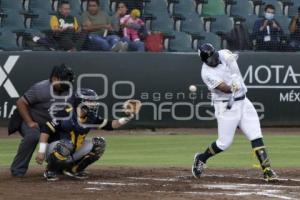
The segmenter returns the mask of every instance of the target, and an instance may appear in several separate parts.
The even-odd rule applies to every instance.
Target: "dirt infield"
[[[228,169],[224,170],[208,169],[202,178],[197,180],[192,177],[189,169],[177,168],[149,168],[100,167],[90,169],[90,178],[84,181],[74,180],[61,175],[59,182],[47,182],[41,177],[42,169],[40,168],[31,169],[28,175],[23,178],[12,178],[9,174],[7,169],[0,170],[0,200],[15,199],[21,200],[44,199],[64,199],[66,200],[71,199],[76,200],[87,199],[92,200],[96,199],[129,200],[146,200],[150,199],[175,200],[189,199],[190,200],[209,199],[214,200],[241,199],[245,200],[262,199],[284,199],[289,200],[300,199],[300,169],[279,170],[282,179],[277,183],[270,184],[265,183],[260,177],[259,171],[254,169],[244,170]]]

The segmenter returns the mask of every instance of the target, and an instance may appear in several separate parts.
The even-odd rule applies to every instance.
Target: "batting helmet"
[[[98,96],[96,92],[94,90],[86,88],[79,88],[75,94],[74,101],[74,106],[75,110],[79,105],[81,109],[81,110],[87,114],[91,113],[92,114],[96,115],[99,107],[99,103],[97,102]]]
[[[206,43],[198,47],[198,52],[201,58],[202,62],[206,63],[208,66],[215,67],[220,63],[219,56],[219,54],[215,49],[212,44],[208,43]]]

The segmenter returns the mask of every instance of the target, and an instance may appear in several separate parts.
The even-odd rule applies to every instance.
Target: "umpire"
[[[11,165],[11,172],[12,176],[19,177],[23,177],[26,173],[33,153],[39,140],[40,135],[40,131],[39,127],[51,119],[49,112],[50,106],[54,103],[68,102],[67,96],[69,92],[70,85],[63,83],[57,83],[57,81],[66,81],[72,84],[74,79],[74,74],[71,68],[67,67],[65,64],[53,67],[49,80],[44,80],[35,84],[21,97],[17,101],[17,108],[16,112],[12,118],[8,129],[12,129],[11,125],[12,126],[17,126],[14,124],[18,124],[17,130],[20,132],[23,138],[20,143],[17,154],[14,159]],[[51,90],[52,84],[53,84],[53,91],[55,95],[51,95]],[[10,131],[9,130],[10,134],[15,131]]]

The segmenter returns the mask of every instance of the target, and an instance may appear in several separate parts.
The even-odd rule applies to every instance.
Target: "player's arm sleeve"
[[[96,120],[96,124],[99,124],[98,129],[111,130],[113,130],[112,123],[113,122],[106,119],[103,119],[99,118]]]
[[[41,91],[37,84],[34,85],[29,88],[30,89],[26,91],[23,96],[26,100],[29,105],[34,105],[32,104],[39,103],[41,101],[40,96],[41,95],[38,95],[40,92]]]
[[[49,121],[45,123],[45,124],[40,127],[41,134],[42,133],[44,133],[50,135],[55,134],[58,128],[58,124],[54,123],[54,121]]]
[[[56,133],[59,128],[60,130],[62,118],[66,118],[70,117],[70,113],[72,112],[72,108],[68,108],[68,107],[66,108],[61,110],[56,113],[54,113],[52,117],[53,117],[52,121],[47,121],[41,128],[41,132],[44,133],[51,135],[49,134],[54,134]]]
[[[208,75],[204,75],[203,78],[204,83],[205,83],[210,90],[214,89],[218,86],[223,82],[223,80],[217,76]]]
[[[74,29],[76,32],[79,28],[79,26],[78,21],[76,17],[74,17]]]
[[[55,16],[51,16],[50,21],[50,26],[52,30],[56,30],[59,29],[59,25],[58,18]]]

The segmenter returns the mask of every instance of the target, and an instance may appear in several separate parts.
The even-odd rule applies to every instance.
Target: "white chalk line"
[[[296,189],[300,189],[300,186],[292,186],[280,185],[276,185],[258,184],[250,184],[237,183],[233,184],[217,184],[219,185],[213,184],[209,184],[199,185],[201,186],[209,188],[224,189],[244,189],[246,187],[253,188],[257,188],[261,187],[266,188],[281,188]]]
[[[92,187],[90,188],[83,188],[86,190],[98,191],[105,190],[102,188],[98,188]]]
[[[145,186],[150,184],[144,183],[129,183],[113,182],[101,182],[95,181],[93,182],[87,182],[87,184],[94,185],[104,185],[108,186],[106,185],[113,186],[139,186],[143,185]]]
[[[234,178],[243,179],[258,180],[264,180],[261,178],[256,178],[243,176],[231,175],[226,176],[224,175],[203,175],[203,177],[211,177],[216,178],[214,177],[221,178]],[[300,182],[300,179],[296,179],[282,178],[277,179],[280,181],[285,181]]]
[[[193,184],[193,188],[210,189],[219,189],[224,190],[227,192],[191,192],[187,191],[182,193],[187,194],[191,194],[214,195],[219,195],[242,196],[248,196],[253,195],[264,196],[281,199],[286,200],[296,200],[296,198],[291,197],[280,194],[281,193],[285,193],[284,189],[300,189],[300,186],[273,185],[261,184],[252,184],[236,183],[231,184]],[[114,186],[148,186],[148,183],[133,183],[115,182],[91,181],[86,183],[90,185]],[[136,177],[128,177],[129,179],[140,180],[164,181],[169,182],[179,181],[178,179],[170,178],[158,178]],[[87,190],[96,191],[104,190],[104,188],[90,187],[83,189]],[[178,191],[154,191],[156,192],[181,193]],[[233,190],[238,192],[231,193],[227,190]]]
[[[227,193],[221,192],[183,192],[184,194],[197,195],[215,196],[217,195],[224,196],[224,195],[229,196],[248,196],[255,195],[264,196],[281,199],[286,200],[298,200],[295,198],[285,196],[268,193],[262,192],[257,192],[259,193],[253,192],[247,192],[231,193],[225,192]],[[176,191],[153,191],[156,193],[176,193]]]
[[[180,179],[172,178],[153,178],[139,177],[128,177],[128,179],[141,180],[148,180],[155,181],[170,182],[174,182],[179,180]]]

